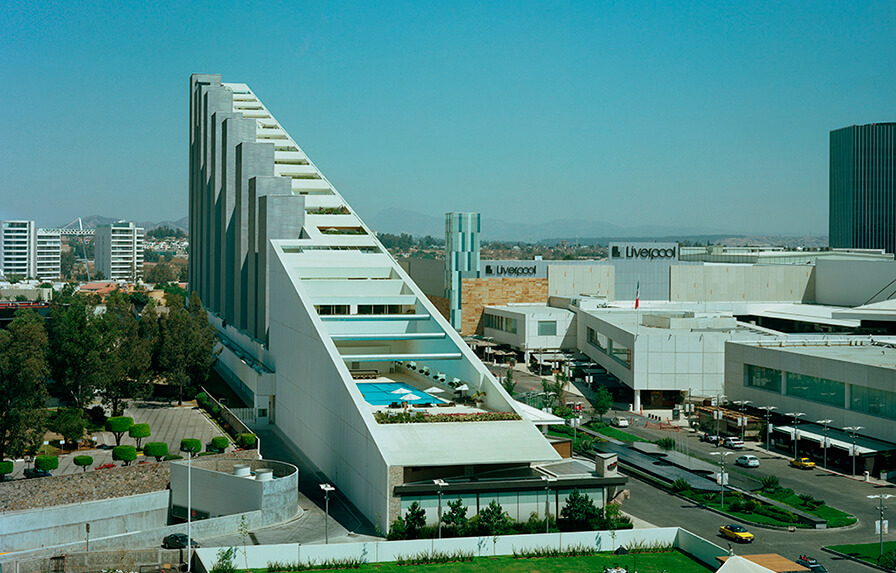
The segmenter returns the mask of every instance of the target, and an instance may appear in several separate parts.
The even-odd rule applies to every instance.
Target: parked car
[[[743,441],[739,438],[735,437],[729,437],[725,439],[724,444],[727,447],[733,449],[743,449],[745,445]]]
[[[182,549],[187,547],[188,538],[186,534],[178,533],[167,535],[163,540],[162,547],[168,549]],[[190,539],[192,547],[200,547],[199,543],[194,539]]]
[[[611,423],[612,426],[621,428],[629,426],[629,420],[624,417],[617,416],[617,417],[612,418]]]
[[[704,442],[708,442],[717,445],[723,439],[719,436],[706,432],[701,435],[700,440]]]
[[[734,524],[729,524],[720,527],[720,533],[727,538],[735,541],[748,543],[754,541],[754,535],[741,526]]]
[[[812,573],[828,573],[825,567],[818,563],[815,559],[811,558],[806,555],[801,555],[796,561],[796,563],[802,566],[810,569]]]
[[[754,455],[744,455],[737,458],[735,462],[738,465],[745,467],[759,467],[760,463],[758,458]]]
[[[816,467],[815,462],[806,457],[803,457],[790,460],[790,465],[797,468],[804,469],[812,469]]]
[[[51,477],[52,475],[51,471],[34,468],[24,468],[24,477],[28,478]]]

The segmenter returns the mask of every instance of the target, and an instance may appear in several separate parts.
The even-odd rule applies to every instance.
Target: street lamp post
[[[440,540],[442,536],[442,488],[448,485],[447,482],[441,479],[436,479],[432,482],[438,486],[438,536]]]
[[[798,459],[798,427],[799,417],[805,416],[805,413],[799,412],[793,412],[785,414],[788,416],[793,416],[794,420],[794,459]]]
[[[884,522],[884,510],[888,508],[882,504],[885,500],[896,496],[889,494],[877,494],[875,495],[867,495],[866,497],[870,499],[877,499],[879,503],[878,509],[879,511],[879,521],[878,528],[880,543],[880,550],[878,562],[882,559],[883,553],[883,544]]]
[[[335,491],[335,487],[328,483],[323,483],[325,484],[320,484],[320,488],[324,491],[325,495],[325,517],[326,515],[325,524],[325,543],[328,544],[328,534],[329,514],[328,510],[329,496],[330,492]]]
[[[766,417],[767,442],[766,440],[767,451],[770,452],[770,438],[771,426],[770,421],[771,411],[778,408],[774,406],[762,406],[758,408],[765,410],[766,412],[765,419]]]
[[[736,404],[740,406],[740,411],[741,415],[740,419],[741,429],[741,440],[743,441],[745,436],[746,418],[745,420],[744,412],[745,406],[752,403],[752,401],[746,400],[739,400],[732,403]]]
[[[550,486],[551,482],[556,481],[556,478],[545,476],[541,476],[545,483],[546,493],[545,519],[546,523],[546,533],[549,533],[549,527],[550,505]]]
[[[827,460],[828,438],[827,440],[828,432],[828,425],[833,421],[830,419],[824,419],[822,420],[817,420],[816,423],[822,424],[824,429],[823,431],[824,435],[824,441],[822,446],[824,454],[823,460],[823,465],[824,469],[827,469]]]
[[[188,473],[187,526],[187,572],[190,573],[191,569],[192,536],[191,535],[191,518],[192,514],[191,501],[191,495],[192,491],[191,482],[191,460],[194,447],[194,443],[191,441],[181,445],[181,451],[188,453]]]
[[[842,428],[849,433],[851,437],[852,441],[852,448],[850,453],[852,457],[852,475],[855,476],[855,467],[856,449],[856,445],[857,431],[865,428],[861,426],[851,426]]]
[[[720,477],[718,481],[721,486],[721,502],[723,512],[724,510],[724,497],[726,476],[725,471],[725,457],[733,453],[734,452],[729,452],[710,452],[710,455],[715,455],[720,456],[720,469],[721,467]]]

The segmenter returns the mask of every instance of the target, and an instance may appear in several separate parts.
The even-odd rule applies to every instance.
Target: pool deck
[[[442,388],[446,392],[432,395],[435,400],[433,407],[426,408],[413,404],[408,404],[407,410],[425,412],[431,414],[442,414],[483,413],[489,410],[459,403],[452,406],[439,406],[435,404],[440,400],[442,404],[446,404],[456,396],[450,386],[403,372],[395,372],[397,373],[381,374],[375,378],[355,380],[356,384],[370,383],[389,384],[400,384],[408,387],[416,392],[424,393],[426,389],[436,386]],[[367,403],[372,412],[401,411],[405,408],[391,408],[387,405],[372,405]],[[395,395],[395,402],[399,402],[399,396]]]

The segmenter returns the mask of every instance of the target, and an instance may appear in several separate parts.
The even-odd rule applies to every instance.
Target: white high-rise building
[[[143,275],[144,249],[144,229],[131,222],[120,222],[107,225],[97,226],[95,233],[95,270],[101,273],[107,280],[123,280],[134,281]]]
[[[16,276],[45,280],[60,278],[61,247],[60,231],[56,230],[40,229],[36,227],[34,221],[22,220],[0,221],[0,273],[7,277]]]

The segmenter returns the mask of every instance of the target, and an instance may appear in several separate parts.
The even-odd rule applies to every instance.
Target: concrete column
[[[231,91],[219,85],[212,85],[203,89],[204,93],[204,107],[202,132],[203,136],[203,158],[205,169],[203,175],[204,190],[201,194],[200,217],[200,227],[199,231],[202,241],[200,252],[200,268],[201,290],[197,290],[203,301],[213,302],[216,297],[212,297],[215,262],[213,258],[214,250],[215,222],[214,214],[216,197],[219,190],[221,161],[215,158],[220,151],[220,124],[213,118],[217,112],[233,112],[233,95]],[[216,310],[214,306],[206,304],[209,308]]]
[[[199,208],[202,166],[201,139],[202,96],[204,88],[210,85],[221,85],[221,74],[193,74],[190,79],[189,155],[189,218],[190,252],[188,264],[191,287],[195,285],[198,278],[199,247],[202,243],[199,234],[200,212]]]
[[[641,401],[640,390],[634,390],[634,394],[633,411],[636,412],[641,412]]]

